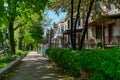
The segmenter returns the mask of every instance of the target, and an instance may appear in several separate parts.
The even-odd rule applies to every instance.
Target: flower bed
[[[68,49],[63,49],[55,48],[53,49],[49,49],[47,50],[47,54],[50,60],[54,62],[59,66],[63,68],[65,72],[70,72],[68,73],[74,75],[78,76],[82,75],[82,71],[90,73],[88,77],[92,80],[120,80],[120,50],[119,48],[107,49],[103,50],[99,49],[95,50],[86,50],[76,51]]]

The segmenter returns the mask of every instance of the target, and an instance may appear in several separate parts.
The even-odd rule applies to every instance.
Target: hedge
[[[119,48],[105,49],[104,50],[100,49],[94,50],[96,49],[86,50],[76,51],[68,49],[54,48],[53,49],[49,49],[47,50],[47,54],[50,60],[56,63],[56,64],[64,69],[64,71],[69,72],[69,74],[75,75],[79,76],[81,70],[85,70],[86,71],[91,72],[89,78],[92,80],[120,80],[120,50]]]

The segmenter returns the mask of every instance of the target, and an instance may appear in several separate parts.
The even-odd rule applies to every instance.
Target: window
[[[110,10],[115,9],[115,5],[114,4],[110,4],[110,9],[112,9]]]
[[[78,27],[80,27],[80,18],[78,18]]]
[[[59,34],[60,32],[60,27],[59,29]]]
[[[65,24],[64,29],[65,31],[67,29]]]
[[[102,27],[100,26],[96,26],[96,39],[101,39],[102,37]]]
[[[61,33],[65,32],[64,31],[64,26],[62,26],[61,29]]]
[[[68,19],[68,29],[70,28],[70,24],[69,26],[70,22]]]
[[[75,25],[76,18],[73,18],[73,28]]]

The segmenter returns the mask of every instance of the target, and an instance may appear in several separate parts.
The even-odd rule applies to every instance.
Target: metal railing
[[[102,48],[102,44],[84,44],[83,47],[85,49],[89,49]],[[63,43],[52,43],[52,47],[67,48],[71,48],[71,45],[66,43],[62,44]],[[117,46],[119,44],[104,44],[104,48],[111,48]],[[76,46],[78,49],[79,44],[77,44]]]

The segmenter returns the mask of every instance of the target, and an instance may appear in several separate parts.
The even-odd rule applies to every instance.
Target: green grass
[[[0,57],[0,69],[6,66],[12,61],[14,60],[10,57],[12,56],[7,56],[3,54],[1,54]]]
[[[9,55],[11,54],[8,55],[7,53],[0,54],[0,69],[6,66],[11,62],[13,61],[18,57],[22,57],[27,56],[25,55],[29,52],[27,51],[18,50],[17,49],[16,54]]]

